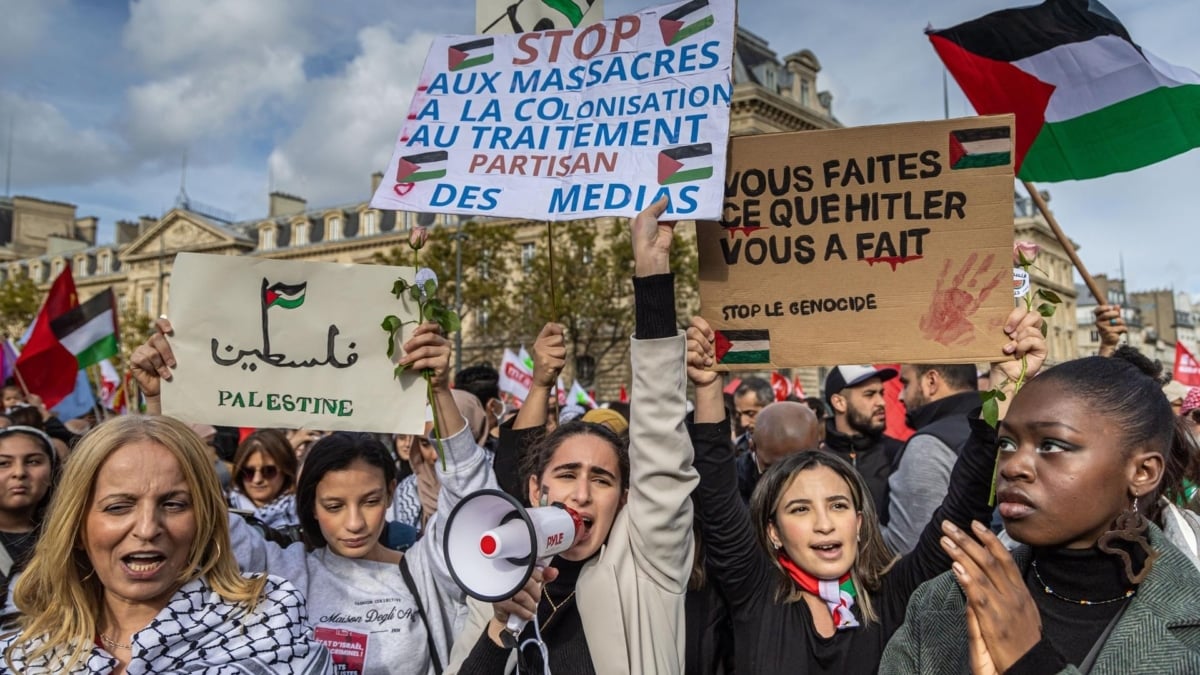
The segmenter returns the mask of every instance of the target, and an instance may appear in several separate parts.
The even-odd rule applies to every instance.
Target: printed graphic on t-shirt
[[[334,665],[334,672],[339,675],[363,675],[369,636],[364,633],[343,629],[320,626],[314,630],[315,639],[325,645],[331,654]]]

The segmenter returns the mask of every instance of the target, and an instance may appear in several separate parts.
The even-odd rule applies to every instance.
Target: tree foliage
[[[142,344],[151,336],[154,329],[153,324],[153,319],[149,316],[140,312],[135,304],[131,303],[119,313],[118,326],[120,333],[120,346],[121,352],[118,359],[122,363]]]
[[[35,318],[42,300],[42,295],[33,281],[24,275],[10,277],[0,284],[0,329],[4,330],[11,338],[15,339],[22,335]]]

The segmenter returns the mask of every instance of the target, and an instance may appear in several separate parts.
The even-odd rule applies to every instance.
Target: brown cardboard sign
[[[941,363],[994,361],[1005,341],[999,326],[1012,308],[1013,178],[1013,116],[1006,115],[939,121],[731,138],[722,222],[697,222],[700,268],[701,313],[717,331],[718,369],[753,369],[874,362]]]

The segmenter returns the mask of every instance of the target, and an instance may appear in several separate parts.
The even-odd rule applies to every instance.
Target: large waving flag
[[[1133,42],[1123,24],[1097,0],[1048,0],[1040,5],[1003,10],[944,30],[926,29],[934,48],[979,114],[1015,113],[1016,117],[1015,165],[1020,178],[1033,182],[1091,178],[1140,168],[1200,146],[1200,73],[1165,62]]]
[[[47,407],[51,409],[75,390],[77,373],[79,369],[75,355],[59,341],[51,326],[53,320],[68,313],[79,305],[72,276],[68,265],[53,283],[50,291],[35,320],[29,338],[15,364],[16,373],[27,390],[41,397]]]
[[[80,305],[51,320],[51,330],[62,345],[76,357],[77,369],[85,369],[119,353],[116,300],[113,291],[109,288]]]
[[[492,34],[577,28],[603,19],[603,0],[477,0],[476,21],[476,33]]]

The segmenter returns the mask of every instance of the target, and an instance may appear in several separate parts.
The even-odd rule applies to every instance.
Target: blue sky
[[[104,239],[117,219],[160,214],[172,205],[179,189],[181,157],[188,153],[187,193],[193,198],[247,219],[265,216],[268,186],[303,196],[317,207],[367,199],[370,173],[384,168],[432,35],[471,32],[474,24],[474,1],[364,0],[340,4],[309,0],[144,0],[130,3],[93,0],[0,0],[0,153],[7,152],[9,120],[13,129],[11,192],[75,203],[79,214],[99,216]],[[942,28],[1000,8],[1029,3],[1006,0],[912,0],[902,3],[873,0],[803,3],[792,0],[745,0],[739,10],[742,25],[765,39],[782,56],[807,47],[821,60],[819,87],[833,92],[835,115],[847,126],[942,118],[942,69],[921,31],[928,23]],[[1117,274],[1121,255],[1133,288],[1171,287],[1200,295],[1195,193],[1200,185],[1200,149],[1140,171],[1090,181],[1044,185],[1053,194],[1052,206],[1092,272]],[[1139,44],[1170,62],[1200,71],[1200,41],[1195,41],[1195,0],[1106,0]],[[654,0],[605,0],[608,17],[654,4]],[[950,115],[971,115],[971,107],[951,84]]]

